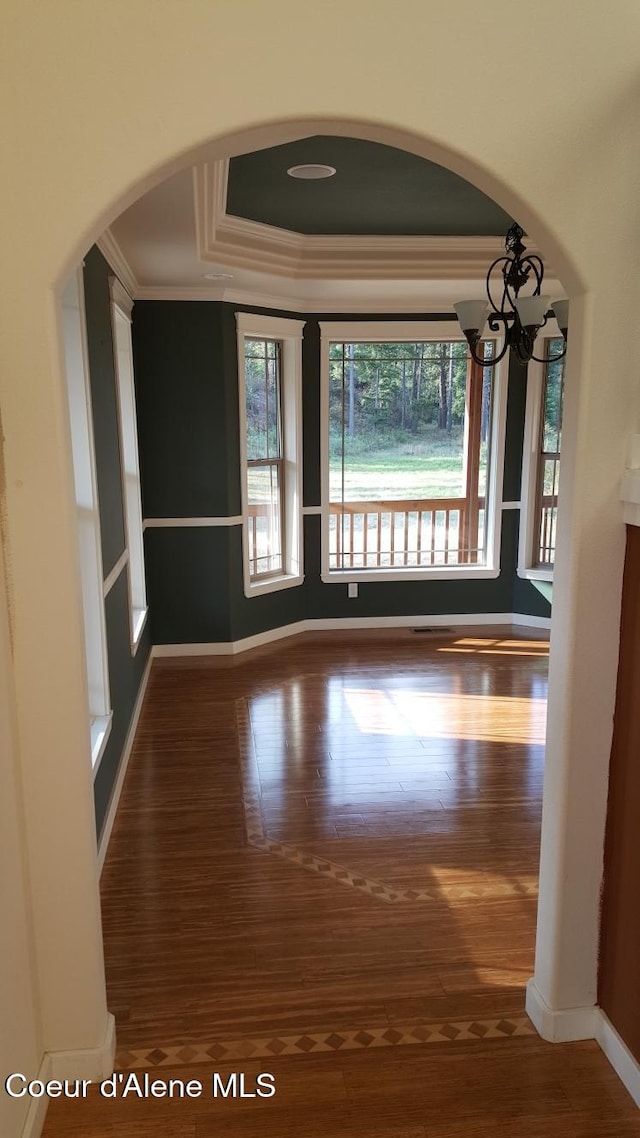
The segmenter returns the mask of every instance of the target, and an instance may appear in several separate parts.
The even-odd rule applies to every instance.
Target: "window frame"
[[[531,359],[527,368],[527,386],[524,435],[523,441],[520,504],[520,519],[517,574],[522,579],[553,582],[554,566],[538,566],[534,561],[534,551],[537,544],[539,466],[541,458],[540,441],[541,437],[545,380],[545,363]],[[544,329],[543,343],[555,339],[563,340],[562,334],[554,318],[550,318]]]
[[[121,471],[122,500],[125,528],[125,551],[127,562],[131,655],[136,655],[148,614],[146,586],[140,474],[137,435],[137,424],[131,331],[133,300],[116,276],[110,276],[109,281],[111,304],[111,319]],[[119,328],[125,333],[123,341],[119,336]]]
[[[304,321],[261,315],[238,311],[236,317],[238,368],[240,477],[241,487],[243,579],[244,595],[248,598],[301,585],[304,581],[303,560],[302,411],[302,345]],[[251,577],[249,557],[249,530],[247,434],[245,367],[245,339],[276,340],[280,345],[280,405],[282,450],[280,491],[283,504],[281,519],[284,571]]]
[[[60,315],[67,390],[77,519],[78,550],[82,595],[85,660],[92,771],[95,778],[111,731],[113,716],[110,693],[104,595],[104,581],[98,496],[85,307],[83,270],[80,266],[66,283],[60,298]]]
[[[330,370],[329,346],[333,342],[393,343],[466,341],[457,323],[452,321],[322,321],[320,325],[320,366],[321,388],[320,413],[321,455],[321,578],[324,583],[362,583],[431,580],[495,579],[500,573],[501,517],[506,417],[507,377],[508,362],[500,361],[494,368],[494,386],[492,400],[491,433],[492,442],[487,473],[488,497],[485,507],[486,543],[486,562],[482,565],[473,564],[400,567],[360,568],[335,570],[330,568],[329,522],[330,516],[329,400]],[[497,336],[486,336],[485,340],[494,344],[494,356],[499,354],[502,341]]]
[[[281,340],[271,337],[257,337],[245,335],[243,339],[245,392],[245,415],[246,413],[246,347],[247,341],[265,345],[270,342],[276,346],[275,358],[277,366],[276,371],[277,387],[276,391],[277,413],[277,455],[246,460],[247,486],[249,481],[249,472],[253,469],[276,469],[277,473],[278,492],[277,496],[279,512],[278,523],[280,540],[278,554],[280,567],[260,572],[251,572],[252,560],[256,562],[260,560],[254,548],[254,559],[251,558],[251,544],[249,540],[249,577],[252,585],[282,576],[286,566],[286,528],[284,483],[285,479],[284,444],[284,421],[282,379],[283,349]],[[248,504],[248,511],[253,507]]]

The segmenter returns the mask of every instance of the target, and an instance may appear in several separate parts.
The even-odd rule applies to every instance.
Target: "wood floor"
[[[196,1099],[57,1100],[50,1108],[45,1137],[209,1138],[215,1134],[295,1138],[483,1138],[496,1132],[526,1138],[560,1132],[569,1138],[626,1138],[640,1133],[638,1112],[594,1043],[548,1046],[537,1037],[524,1012],[524,986],[533,970],[548,644],[494,630],[445,636],[328,634],[297,638],[236,660],[155,661],[103,876],[103,919],[109,1003],[118,1023],[118,1071],[204,1082],[204,1095]],[[276,1076],[274,1098],[212,1098],[209,1084],[213,1073],[243,1072],[248,1093],[260,1071]]]

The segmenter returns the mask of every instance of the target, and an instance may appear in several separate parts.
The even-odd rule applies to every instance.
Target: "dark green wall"
[[[112,341],[109,284],[110,268],[100,252],[94,247],[85,258],[84,281],[90,379],[104,574],[105,578],[125,551],[125,540],[115,372]],[[94,793],[97,835],[101,833],[116,778],[125,741],[151,644],[148,623],[141,636],[135,657],[131,655],[127,571],[126,566],[105,598],[105,615],[110,693],[113,716],[111,732],[94,783]]]
[[[147,623],[138,644],[136,655],[132,657],[130,643],[130,631],[127,572],[123,571],[105,599],[105,612],[110,693],[113,718],[111,731],[106,748],[94,780],[94,797],[97,835],[100,836],[108,809],[133,711],[150,648],[150,631]]]
[[[360,583],[358,598],[348,599],[346,583],[322,583],[320,576],[320,517],[305,516],[305,580],[302,586],[252,598],[244,597],[240,527],[146,529],[145,539],[153,643],[193,643],[236,640],[306,618],[517,612],[548,617],[551,607],[534,586],[517,578],[518,510],[503,511],[501,574],[492,580]],[[236,314],[240,307],[219,302],[140,302],[133,307],[134,355],[145,517],[237,516],[240,512]],[[305,505],[320,504],[320,415],[319,322],[327,320],[415,320],[415,313],[404,316],[286,313],[243,306],[243,310],[304,320],[303,367],[303,480]],[[504,500],[519,499],[527,373],[514,363],[510,368],[506,439]],[[443,320],[441,313],[424,319]]]
[[[229,431],[228,417],[231,388],[225,380],[226,362],[220,309],[205,302],[182,303],[178,302],[153,303],[139,302],[135,305],[135,366],[144,518],[221,516],[240,511],[240,488],[237,455],[237,397],[233,406],[234,432]]]

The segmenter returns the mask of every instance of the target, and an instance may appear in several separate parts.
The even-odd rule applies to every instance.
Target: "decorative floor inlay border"
[[[444,1044],[537,1035],[535,1029],[527,1016],[523,1017],[460,1021],[407,1026],[390,1025],[368,1029],[342,1030],[237,1040],[229,1042],[193,1043],[181,1046],[117,1052],[115,1070],[124,1070],[218,1063],[259,1058],[271,1058],[290,1055],[327,1053],[367,1049],[434,1044]]]
[[[389,904],[402,903],[428,902],[440,900],[495,899],[510,897],[538,897],[537,882],[444,885],[425,889],[400,889],[363,875],[331,860],[305,852],[292,844],[269,838],[265,830],[259,788],[259,771],[249,714],[245,698],[236,701],[236,717],[239,747],[243,807],[248,844],[296,865],[302,869],[329,879]]]

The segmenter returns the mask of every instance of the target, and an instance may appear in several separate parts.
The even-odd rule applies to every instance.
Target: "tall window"
[[[245,595],[252,596],[302,583],[302,444],[301,421],[301,351],[303,322],[237,312],[242,505],[243,509],[243,558]]]
[[[534,563],[539,566],[553,566],[555,558],[557,511],[559,484],[562,418],[564,387],[564,358],[557,360],[550,359],[544,364],[538,459],[536,510],[534,525],[535,540],[534,553]],[[547,358],[559,354],[563,346],[563,340],[548,339],[545,343]]]
[[[127,545],[131,644],[133,653],[137,648],[147,614],[140,485],[131,329],[131,314],[133,302],[117,279],[112,277],[110,281],[112,308],[112,327],[117,388],[124,515]]]
[[[554,565],[557,531],[557,513],[560,470],[565,358],[553,360],[563,350],[564,340],[560,337],[548,337],[544,342],[545,363],[533,361],[528,365],[527,386],[527,402],[521,496],[521,515],[518,569],[519,576],[551,580]]]
[[[500,404],[492,368],[475,365],[463,340],[419,337],[414,333],[430,330],[428,325],[403,327],[362,325],[353,329],[362,335],[336,338],[341,326],[323,326],[325,389],[326,453],[324,570],[329,576],[357,574],[362,581],[373,575],[425,576],[460,575],[471,570],[487,575],[497,566],[494,500],[498,474],[496,429]],[[495,345],[487,341],[484,350],[489,361]],[[363,338],[369,328],[377,337]]]
[[[246,337],[244,343],[247,469],[247,501],[249,521],[249,569],[251,580],[284,572],[284,511],[283,507],[284,467],[282,425],[281,374],[281,343],[275,340]]]
[[[91,408],[82,271],[78,271],[69,281],[62,295],[62,320],[66,375],[69,406],[76,504],[77,529],[82,592],[92,763],[96,768],[103,751],[111,726],[111,708],[109,687],[103,588],[103,571]]]

